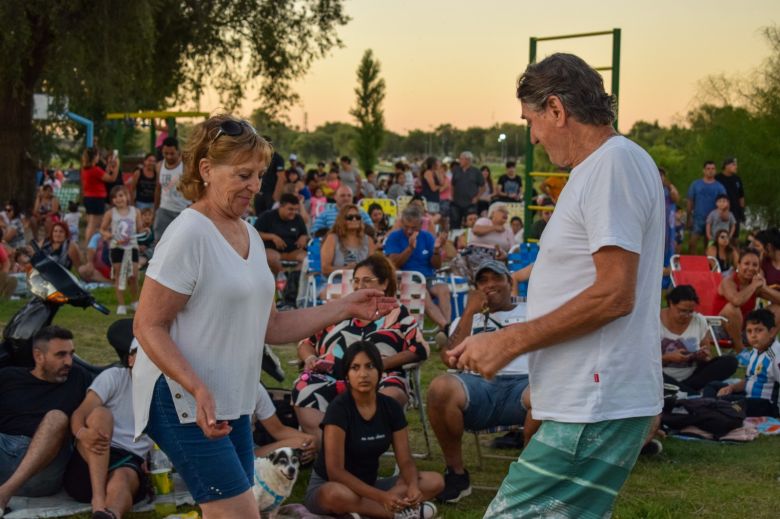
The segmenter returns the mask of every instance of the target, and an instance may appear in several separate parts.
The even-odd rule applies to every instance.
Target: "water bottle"
[[[287,277],[284,271],[282,271],[277,274],[276,279],[276,287],[280,297],[284,292],[287,282]]]
[[[161,519],[176,512],[176,504],[173,486],[172,473],[172,464],[165,454],[155,444],[150,453],[150,459],[149,463],[152,482],[155,490],[155,498],[154,505],[156,516]]]

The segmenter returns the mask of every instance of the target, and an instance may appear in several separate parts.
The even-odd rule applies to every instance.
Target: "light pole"
[[[502,161],[506,162],[506,141],[507,137],[505,133],[501,133],[498,137],[498,142],[500,143],[501,147],[501,151]]]

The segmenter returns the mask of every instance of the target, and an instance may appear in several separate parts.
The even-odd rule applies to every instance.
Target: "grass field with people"
[[[739,445],[665,439],[663,453],[651,458],[640,458],[617,502],[614,515],[617,519],[642,518],[684,519],[693,517],[725,519],[745,517],[748,508],[751,517],[768,519],[777,516],[777,497],[780,493],[780,465],[777,454],[780,447],[780,437],[761,437],[755,441]],[[83,310],[64,306],[55,318],[55,323],[74,331],[77,354],[95,364],[108,364],[116,361],[116,355],[105,339],[105,331],[116,315],[104,316],[91,309]],[[497,486],[507,471],[509,461],[485,459],[485,468],[479,471],[473,437],[467,435],[464,440],[465,463],[472,476],[472,485]],[[456,505],[439,505],[440,518],[452,519],[480,518],[494,494],[488,491],[474,490],[473,494]],[[289,387],[294,379],[295,367],[286,361],[296,358],[294,345],[273,348],[282,359],[287,375],[286,383],[268,382],[269,387]],[[445,368],[436,355],[423,364],[422,376],[424,388]],[[432,436],[432,460],[418,460],[418,468],[440,471],[444,468],[440,450]],[[417,413],[409,411],[408,416],[414,450],[420,450],[424,444]],[[18,309],[24,305],[24,301],[0,301],[0,326],[4,326]],[[301,502],[307,484],[309,471],[304,470],[298,480],[295,490],[288,502]],[[112,308],[116,305],[112,289],[98,289],[95,293],[99,301]],[[383,472],[389,474],[393,469],[392,457],[383,461]],[[150,514],[130,514],[132,518],[152,518]],[[481,437],[483,447],[488,451],[489,437]]]

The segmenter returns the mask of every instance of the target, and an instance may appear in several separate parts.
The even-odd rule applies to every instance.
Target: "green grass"
[[[640,459],[618,500],[614,515],[618,519],[638,518],[659,519],[710,518],[725,519],[746,517],[748,507],[751,518],[772,518],[778,516],[778,496],[780,492],[780,437],[762,438],[746,445],[726,445],[669,439],[664,441],[664,452],[659,456],[649,459]],[[105,329],[117,316],[104,316],[95,311],[65,307],[56,316],[55,323],[75,331],[77,353],[92,362],[106,364],[116,360],[115,354],[105,339]],[[472,483],[483,485],[498,485],[506,472],[509,461],[487,460],[483,471],[477,468],[473,437],[465,437],[464,442],[464,456],[472,476]],[[440,516],[449,519],[481,518],[493,494],[485,491],[475,491],[472,495],[455,506],[440,506]],[[424,445],[417,412],[408,412],[413,450],[419,450]],[[424,364],[422,376],[424,387],[445,368],[435,356]],[[418,469],[440,471],[444,469],[441,455],[434,438],[432,460],[418,460]],[[0,325],[4,325],[25,302],[0,302]],[[304,471],[289,502],[301,502],[308,479],[308,473]],[[115,304],[112,289],[96,290],[97,299],[114,310]],[[284,361],[295,358],[294,346],[275,348]],[[294,368],[284,362],[288,377],[285,385],[269,381],[269,386],[289,386],[294,378]],[[381,469],[389,474],[393,467],[392,458],[384,458]],[[151,518],[154,514],[131,514],[132,518]],[[481,440],[485,446],[491,438],[485,437]],[[73,516],[86,519],[89,515]]]

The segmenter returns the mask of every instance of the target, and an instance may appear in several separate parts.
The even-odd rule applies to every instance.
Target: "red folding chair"
[[[716,258],[709,256],[685,255],[673,255],[670,259],[670,266],[672,271],[706,271],[720,272],[720,266]]]
[[[733,344],[726,333],[717,333],[722,330],[722,324],[728,320],[719,315],[720,309],[716,307],[719,287],[723,277],[719,271],[699,270],[672,270],[671,275],[673,286],[688,285],[693,287],[699,298],[699,302],[696,307],[696,311],[703,315],[707,321],[710,333],[718,355],[721,355],[721,347],[731,348]]]

